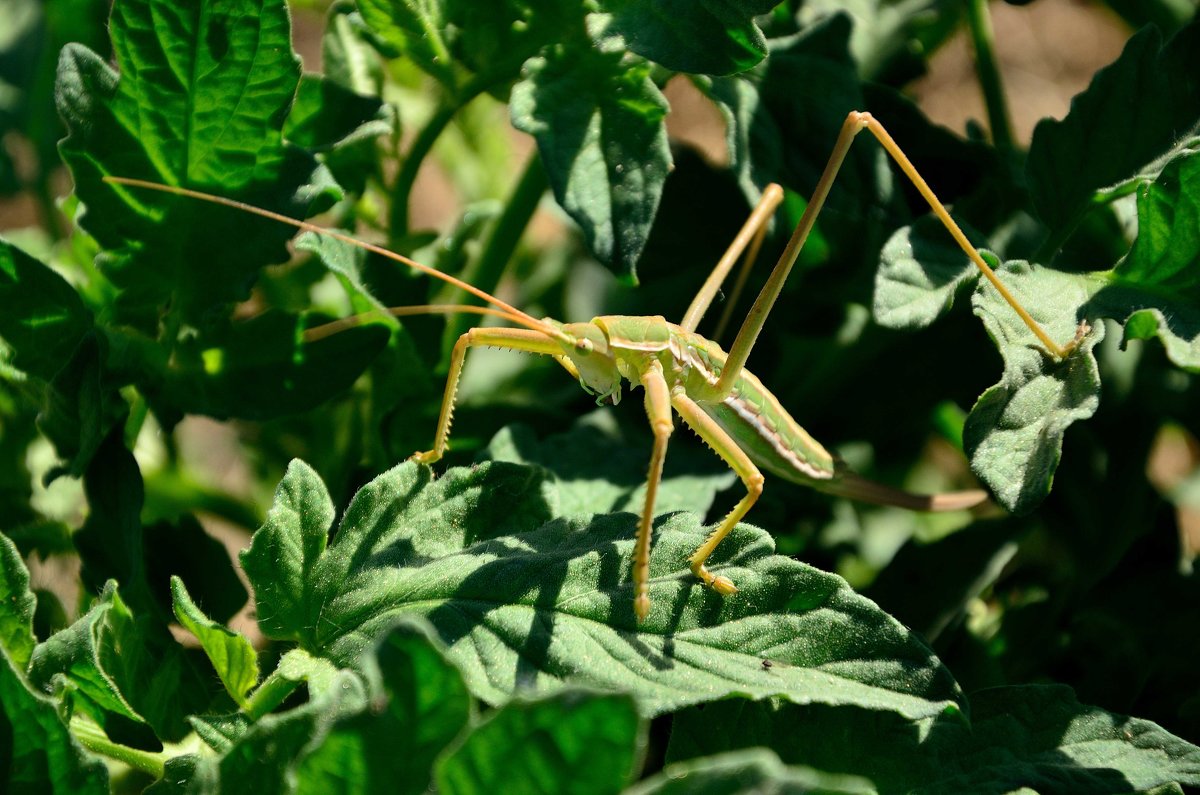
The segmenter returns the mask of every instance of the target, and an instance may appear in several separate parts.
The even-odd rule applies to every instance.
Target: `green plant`
[[[540,791],[747,791],[756,786],[834,792],[1174,791],[1200,782],[1200,693],[1194,672],[1198,592],[1186,522],[1195,508],[1200,269],[1200,27],[1187,4],[1160,2],[1118,11],[1176,29],[1139,31],[1059,121],[1043,120],[1025,152],[1009,129],[982,2],[891,3],[759,2],[372,0],[329,8],[322,39],[323,73],[301,73],[283,0],[116,0],[105,41],[101,0],[17,1],[0,10],[0,134],[35,145],[0,149],[0,189],[34,196],[43,228],[12,230],[0,244],[0,704],[0,773],[9,792]],[[431,442],[447,353],[465,321],[376,315],[334,336],[303,334],[331,318],[388,306],[464,300],[375,258],[309,235],[287,252],[288,229],[179,197],[133,194],[100,181],[110,174],[187,185],[372,235],[535,313],[580,320],[602,311],[677,317],[767,181],[790,190],[777,230],[795,223],[846,113],[859,107],[882,118],[1053,337],[1069,340],[1081,318],[1098,330],[1063,363],[1046,357],[925,216],[874,144],[858,144],[803,257],[749,365],[811,431],[872,477],[933,492],[969,480],[958,449],[1005,510],[937,518],[844,504],[771,480],[751,519],[772,532],[739,525],[713,560],[737,571],[738,595],[723,599],[692,580],[684,558],[703,536],[703,512],[729,508],[733,477],[702,447],[674,441],[658,503],[650,622],[633,621],[627,571],[649,444],[641,409],[580,414],[586,400],[555,365],[493,357],[468,372],[448,468],[438,474],[400,460]],[[960,23],[974,35],[990,130],[964,139],[933,125],[899,91]],[[720,169],[667,140],[663,85],[686,79],[722,114],[730,163]],[[255,532],[241,555],[265,649],[227,625],[248,599],[227,554],[195,516]],[[418,228],[419,168],[436,162],[466,209],[441,233]],[[221,484],[193,445],[196,414],[230,421],[238,476]],[[79,558],[81,595],[74,605],[32,580],[27,562]],[[583,236],[521,243],[547,188]],[[48,95],[52,84],[75,193],[56,209]],[[538,144],[518,169],[506,118]],[[1174,482],[1146,475],[1180,450]],[[956,299],[966,290],[987,334]]]

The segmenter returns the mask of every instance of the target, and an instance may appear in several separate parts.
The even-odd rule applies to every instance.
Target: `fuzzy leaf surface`
[[[916,717],[957,709],[959,688],[931,652],[913,635],[834,576],[774,554],[770,537],[751,526],[738,527],[712,560],[714,571],[730,576],[741,589],[735,598],[723,598],[696,583],[685,560],[707,534],[694,514],[675,514],[658,522],[651,572],[652,614],[643,625],[634,620],[629,568],[636,518],[630,514],[554,519],[540,471],[500,462],[453,470],[433,481],[429,470],[409,463],[392,469],[360,490],[347,509],[328,548],[324,542],[332,521],[332,504],[318,477],[305,465],[295,461],[277,491],[276,504],[242,561],[255,589],[263,628],[273,637],[297,639],[307,651],[347,666],[398,616],[421,616],[429,621],[475,695],[491,703],[505,702],[516,692],[552,692],[570,684],[631,691],[645,714],[656,714],[735,693],[867,705]],[[766,656],[783,664],[770,670],[762,665]]]
[[[1099,404],[1099,372],[1092,349],[1103,337],[1103,325],[1096,324],[1079,346],[1064,360],[1059,362],[1039,348],[1029,330],[990,284],[981,281],[972,299],[974,308],[1005,361],[1002,380],[981,394],[964,425],[963,442],[974,472],[992,489],[1000,503],[1015,514],[1031,511],[1049,491],[1061,454],[1063,434],[1072,423],[1092,416]],[[1005,284],[1052,338],[1064,343],[1072,339],[1084,314],[1083,309],[1102,283],[1085,275],[1065,274],[1022,262],[1007,262],[998,273]]]
[[[881,252],[881,263],[876,275],[873,310],[875,321],[886,327],[902,329],[924,328],[950,309],[960,288],[977,274],[977,268],[947,234],[940,221],[932,216],[924,216],[913,224],[902,228],[891,236]]]
[[[1140,185],[1137,194],[1138,236],[1127,257],[1112,271],[1110,284],[1095,295],[1092,310],[1124,323],[1125,340],[1159,338],[1169,358],[1177,366],[1193,371],[1200,370],[1200,200],[1200,152],[1194,151],[1169,163],[1154,182]]]
[[[243,636],[208,618],[192,600],[180,578],[171,577],[171,586],[175,614],[183,627],[196,636],[230,696],[240,705],[245,706],[245,696],[258,682],[258,669],[256,653],[248,640]]]

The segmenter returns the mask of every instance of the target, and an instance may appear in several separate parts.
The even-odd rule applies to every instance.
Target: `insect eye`
[[[576,350],[580,353],[586,354],[592,352],[594,346],[593,345],[592,341],[586,338],[579,338],[575,344]]]

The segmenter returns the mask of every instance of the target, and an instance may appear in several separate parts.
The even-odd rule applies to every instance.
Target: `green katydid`
[[[110,183],[155,189],[227,205],[356,245],[449,283],[490,303],[490,307],[425,306],[396,309],[395,314],[466,311],[495,316],[525,328],[481,327],[467,330],[454,346],[433,448],[411,457],[428,465],[440,460],[446,450],[460,376],[468,348],[486,346],[552,356],[600,401],[618,403],[624,379],[645,390],[645,406],[654,436],[644,505],[640,516],[632,572],[635,617],[642,622],[649,616],[649,562],[655,501],[675,413],[739,476],[747,491],[689,559],[690,569],[704,584],[727,596],[738,590],[728,577],[712,573],[705,564],[715,549],[754,504],[763,490],[763,471],[840,496],[925,511],[964,510],[987,500],[986,492],[974,490],[939,495],[917,495],[873,483],[854,474],[795,422],[766,387],[745,368],[747,358],[817,217],[856,134],[869,129],[920,192],[964,252],[1009,303],[1051,355],[1064,359],[1082,336],[1062,347],[1053,341],[1003,285],[883,127],[867,113],[855,111],[847,117],[825,169],[794,232],[727,353],[695,330],[731,270],[748,245],[757,247],[784,192],[770,185],[731,245],[702,286],[679,325],[660,317],[602,316],[587,322],[566,323],[533,317],[471,285],[388,250],[321,227],[222,197],[133,179],[108,177]]]

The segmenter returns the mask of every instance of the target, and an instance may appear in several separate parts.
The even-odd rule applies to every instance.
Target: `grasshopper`
[[[783,195],[781,187],[771,184],[677,325],[660,316],[601,316],[586,322],[563,323],[549,318],[537,319],[471,285],[381,247],[321,227],[218,196],[133,179],[106,177],[109,183],[160,190],[230,206],[361,247],[453,285],[487,302],[491,307],[430,306],[399,308],[395,313],[468,311],[498,317],[524,328],[478,327],[461,334],[453,349],[433,447],[411,457],[425,465],[437,462],[447,449],[458,386],[467,350],[476,347],[491,347],[552,356],[599,402],[618,403],[624,380],[645,390],[644,403],[654,438],[632,567],[635,615],[640,623],[650,614],[649,567],[655,501],[675,413],[737,474],[747,492],[688,559],[692,573],[705,585],[726,596],[738,590],[728,577],[712,573],[705,564],[715,549],[756,502],[764,488],[764,472],[838,496],[925,511],[961,510],[986,501],[986,491],[973,490],[937,495],[914,495],[859,477],[806,432],[744,364],[813,226],[856,134],[869,129],[918,190],[955,240],[1054,358],[1066,358],[1082,335],[1063,347],[1054,342],[1004,286],[884,128],[868,112],[849,113],[811,199],[784,250],[728,351],[695,331],[730,272],[748,246],[756,250]]]

